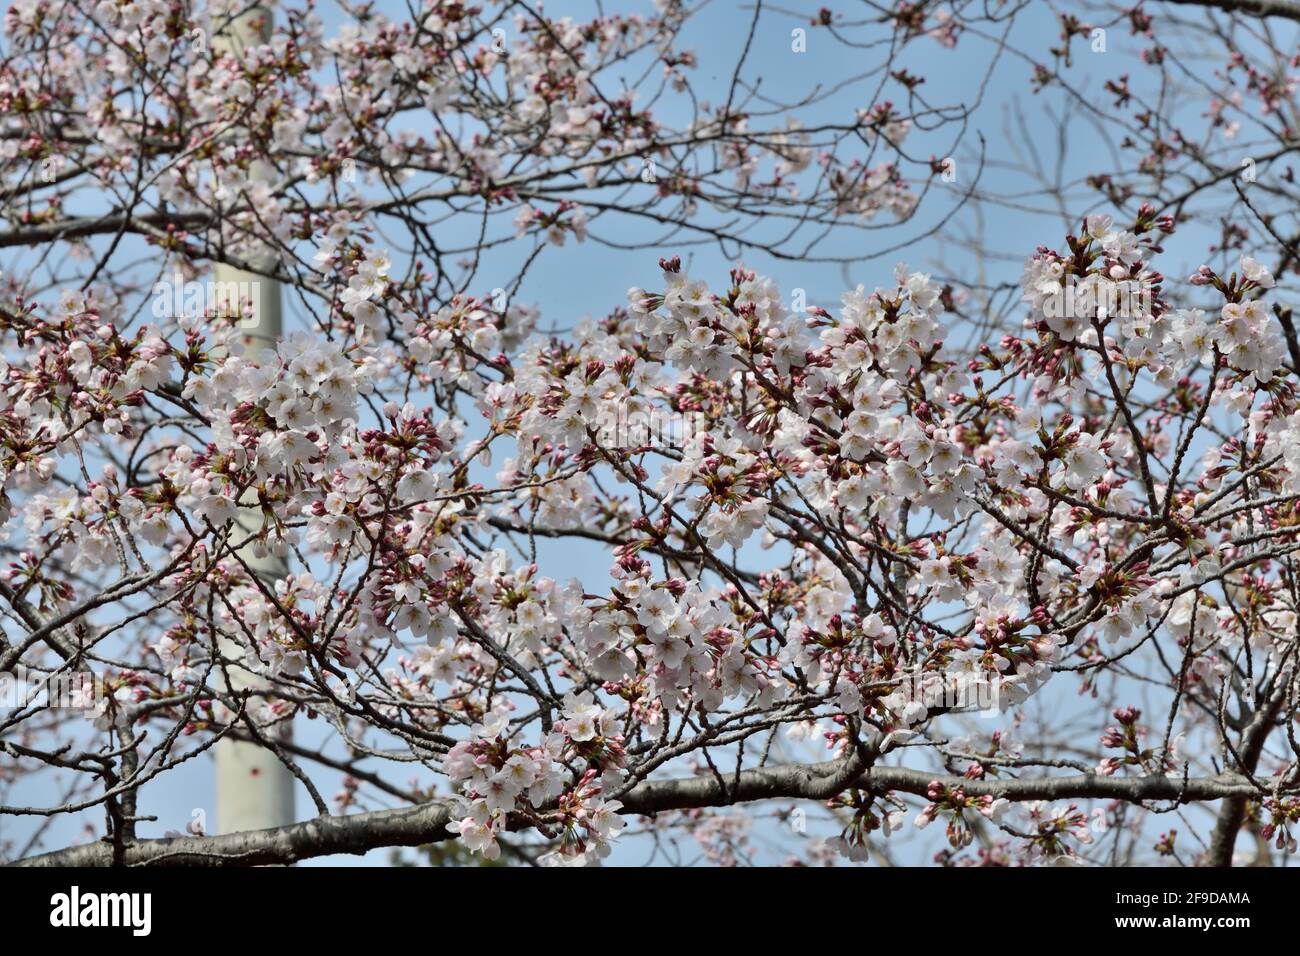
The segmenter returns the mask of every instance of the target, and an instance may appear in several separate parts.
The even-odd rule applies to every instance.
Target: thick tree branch
[[[1165,2],[1177,5],[1212,7],[1228,12],[1237,12],[1253,14],[1259,16],[1275,16],[1300,22],[1300,5],[1286,0],[1163,0]]]
[[[447,826],[454,818],[455,802],[442,799],[414,807],[316,819],[284,827],[217,836],[138,841],[127,846],[122,859],[127,866],[160,865],[212,866],[284,864],[331,854],[361,854],[376,848],[421,845],[454,838]],[[1083,774],[1056,778],[971,780],[902,768],[873,768],[857,778],[853,785],[880,792],[893,790],[924,796],[933,782],[964,789],[968,794],[1013,800],[1116,799],[1134,802],[1149,800],[1213,800],[1256,795],[1259,791],[1243,778],[1228,776],[1183,780],[1177,777],[1153,776],[1129,778]],[[622,813],[647,815],[672,810],[718,806],[769,799],[826,799],[843,788],[841,761],[749,770],[725,782],[712,775],[641,783],[623,798]],[[17,861],[18,866],[104,866],[112,863],[113,847],[106,842],[79,846]],[[527,821],[517,821],[513,829],[526,829]]]

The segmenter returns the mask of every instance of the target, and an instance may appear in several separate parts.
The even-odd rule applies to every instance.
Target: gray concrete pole
[[[226,738],[215,746],[218,833],[229,833],[286,825],[295,822],[294,795],[295,779],[271,751],[259,745]],[[282,332],[280,283],[251,272],[218,263],[214,274],[220,289],[247,289],[254,298],[254,319],[244,323],[248,346],[254,352],[274,344]],[[270,38],[273,13],[269,7],[259,5],[246,10],[213,38],[214,50],[242,57],[245,49],[265,42]],[[287,573],[283,560],[248,547],[239,556],[266,582],[272,582]],[[233,665],[230,669],[230,691],[261,687],[265,683],[251,670]],[[251,653],[232,641],[223,641],[222,650],[226,657],[236,659]],[[260,529],[260,515],[242,518],[240,530],[248,534]],[[264,261],[253,261],[248,264],[272,272],[273,258],[268,256]],[[254,176],[270,181],[273,172],[264,168],[252,171]]]

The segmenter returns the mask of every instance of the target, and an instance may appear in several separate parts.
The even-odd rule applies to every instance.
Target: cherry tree
[[[733,15],[742,53],[710,74],[685,40],[699,8],[665,0],[638,12],[556,17],[530,2],[339,4],[340,19],[310,3],[17,0],[7,10],[0,76],[3,567],[0,589],[0,811],[0,853],[23,864],[261,864],[446,843],[471,859],[582,865],[638,840],[672,862],[686,838],[713,864],[750,860],[760,834],[794,862],[851,862],[911,851],[948,866],[1072,861],[1282,862],[1295,851],[1300,820],[1300,745],[1296,742],[1300,521],[1300,358],[1287,287],[1300,270],[1296,6],[1285,1],[1069,5],[1036,50],[1012,42],[1031,4],[917,1],[797,14],[756,5]],[[312,806],[298,822],[260,831],[147,833],[168,780],[230,740],[263,748],[297,780]],[[932,102],[916,63],[975,44],[1021,71],[1027,107],[1008,122],[1035,124],[1065,154],[1082,126],[1094,139],[1088,176],[1072,180],[1026,136],[972,133],[973,103]],[[861,51],[867,102],[831,121],[832,91],[782,102],[760,83],[771,22],[790,56],[811,41]],[[630,244],[642,264],[604,316],[573,322],[562,304],[526,300],[530,272]],[[892,256],[936,237],[1021,273],[965,276]],[[833,309],[810,304],[781,275],[814,262],[856,275]],[[296,323],[273,341],[259,333],[259,282],[282,284]],[[1053,231],[987,236],[988,215],[1031,205],[1057,219]],[[271,38],[234,54],[221,37],[251,15]],[[85,841],[48,845],[53,820],[85,819]],[[709,248],[734,263],[728,271],[693,270],[691,252]],[[599,555],[605,576],[573,574],[577,554]],[[1098,79],[1080,64],[1112,45]],[[1001,189],[985,169],[1029,185]]]

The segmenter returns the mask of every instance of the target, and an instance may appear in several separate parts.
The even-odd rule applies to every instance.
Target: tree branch
[[[1162,0],[1165,2],[1177,5],[1212,7],[1228,12],[1238,12],[1254,14],[1258,16],[1275,16],[1300,22],[1300,5],[1286,0]]]
[[[414,807],[316,819],[283,827],[224,835],[136,841],[127,845],[121,859],[126,866],[163,865],[211,866],[284,864],[331,854],[361,854],[376,848],[420,845],[444,841],[455,836],[446,826],[454,819],[455,801],[443,799]],[[1228,776],[1188,779],[1162,776],[1112,777],[1085,774],[1063,777],[973,780],[909,769],[877,767],[862,773],[851,785],[878,792],[901,791],[925,797],[931,782],[964,789],[968,794],[1013,800],[1099,799],[1192,801],[1254,796],[1260,791],[1243,778]],[[718,806],[769,799],[827,799],[845,787],[842,761],[748,770],[723,784],[714,775],[642,783],[624,796],[621,813],[646,815],[673,810]],[[101,841],[15,861],[18,866],[110,866],[114,847]],[[512,820],[512,829],[527,829],[528,821]]]

